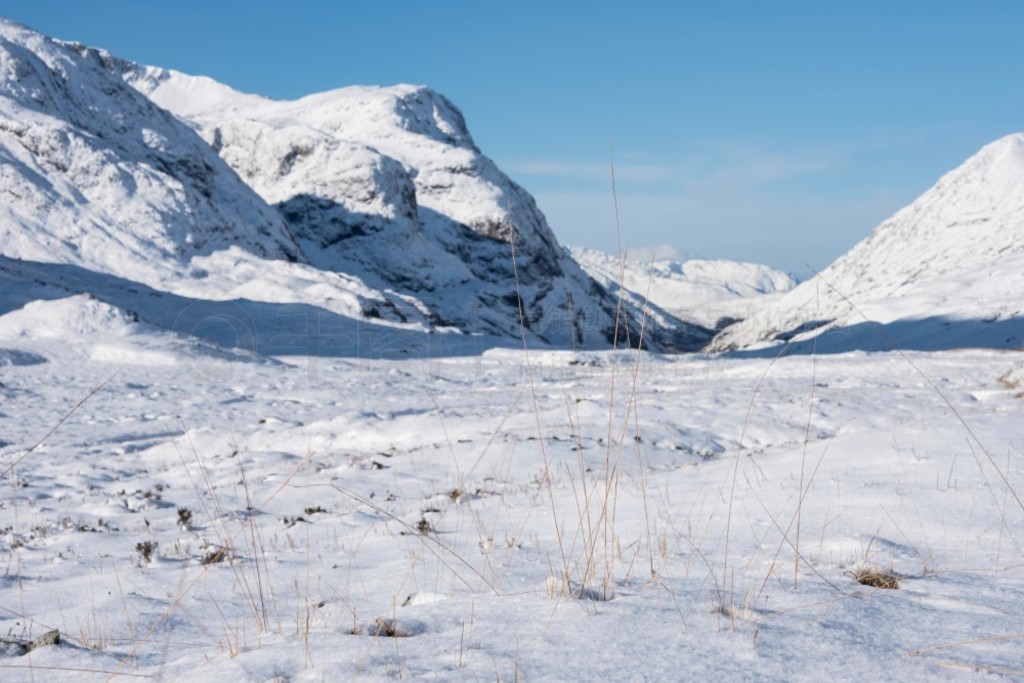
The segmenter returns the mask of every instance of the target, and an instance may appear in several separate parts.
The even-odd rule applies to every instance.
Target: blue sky
[[[983,145],[1024,128],[1024,51],[1019,46],[1024,4],[1013,0],[809,2],[630,2],[303,2],[193,2],[5,0],[0,13],[50,35],[95,45],[132,60],[210,76],[239,89],[286,99],[350,84],[422,83],[444,93],[462,109],[480,149],[535,195],[561,242],[615,251],[616,236],[608,157],[614,157],[623,242],[636,253],[661,245],[703,256],[764,262],[805,277],[811,268],[822,268]]]

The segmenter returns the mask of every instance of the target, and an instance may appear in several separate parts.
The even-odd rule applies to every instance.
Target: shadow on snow
[[[429,358],[478,355],[491,348],[521,348],[521,340],[482,335],[432,332],[385,325],[346,316],[327,309],[304,303],[276,303],[237,299],[216,301],[180,296],[120,277],[99,273],[79,266],[26,261],[0,256],[0,316],[38,300],[54,300],[84,294],[134,315],[140,321],[178,334],[211,342],[222,347],[239,349],[264,356],[311,356],[345,358]]]
[[[960,319],[943,316],[933,316],[920,319],[904,319],[884,324],[869,322],[827,329],[814,337],[793,342],[777,338],[778,343],[766,348],[733,351],[722,354],[732,358],[768,358],[778,356],[845,353],[853,351],[880,352],[896,350],[913,351],[938,351],[964,349],[1024,350],[1024,317],[976,319]]]

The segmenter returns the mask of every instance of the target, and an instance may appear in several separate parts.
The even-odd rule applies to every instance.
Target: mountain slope
[[[237,93],[210,80],[139,67],[92,48],[50,39],[12,22],[0,20],[0,195],[0,250],[13,283],[25,281],[19,261],[47,280],[62,281],[66,294],[103,293],[112,307],[131,307],[146,323],[172,323],[157,302],[165,292],[176,307],[236,299],[258,304],[306,305],[308,315],[343,316],[371,331],[381,325],[413,332],[468,333],[518,342],[524,327],[528,341],[580,347],[607,347],[618,329],[618,343],[635,343],[645,316],[627,302],[624,309],[561,249],[531,197],[477,150],[458,110],[442,96],[421,87],[349,88],[283,103]],[[645,346],[657,350],[699,349],[711,332],[659,312],[646,320]],[[282,323],[272,315],[252,322],[277,331]],[[189,125],[158,105],[173,107],[193,117]],[[32,287],[3,298],[27,303]],[[137,302],[132,289],[154,294]]]
[[[291,101],[277,101],[238,92],[209,79],[112,60],[110,69],[159,104],[192,123],[226,162],[269,203],[280,211],[310,262],[323,269],[351,273],[376,287],[414,296],[426,306],[436,325],[509,337],[520,335],[520,300],[523,325],[541,340],[560,345],[606,345],[617,323],[635,340],[643,313],[631,305],[623,316],[616,316],[617,301],[592,280],[559,245],[530,194],[503,174],[475,145],[459,110],[442,96],[422,86],[348,87]],[[651,321],[645,338],[652,349],[698,349],[711,335],[704,329],[662,315]]]
[[[0,222],[0,313],[23,306],[35,299],[85,294],[105,297],[110,306],[130,308],[145,321],[188,333],[195,331],[175,328],[176,317],[185,311],[211,310],[205,302],[243,299],[264,304],[316,306],[309,315],[357,321],[371,319],[368,330],[383,325],[424,332],[431,323],[426,307],[413,299],[372,287],[354,276],[323,271],[301,261],[301,249],[279,212],[269,206],[188,126],[109,72],[114,59],[102,52],[52,39],[0,18]],[[281,329],[280,310],[262,307],[268,314],[250,321],[253,326]],[[216,341],[231,344],[237,339],[221,334]]]
[[[746,317],[795,286],[795,281],[791,275],[763,265],[722,260],[688,259],[684,261],[656,261],[644,263],[628,259],[624,261],[605,253],[575,246],[568,250],[588,274],[610,291],[617,292],[621,281],[629,297],[640,305],[645,299],[674,317],[713,329]]]
[[[185,272],[190,259],[234,246],[261,258],[297,259],[299,249],[283,221],[260,200],[188,127],[109,74],[100,53],[49,39],[12,22],[0,19],[0,196],[0,242],[5,255],[26,259],[79,264],[151,283],[171,273]]]
[[[973,345],[1015,349],[1024,345],[1024,134],[1014,134],[991,143],[939,181],[913,203],[879,225],[872,234],[814,278],[805,282],[764,310],[720,333],[709,348],[721,351],[780,341],[803,341],[817,336],[817,349],[944,348]]]

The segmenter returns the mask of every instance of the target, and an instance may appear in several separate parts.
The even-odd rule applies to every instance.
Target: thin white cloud
[[[616,181],[629,184],[659,186],[662,190],[685,194],[703,201],[713,201],[717,197],[733,197],[769,189],[772,184],[836,169],[846,164],[850,153],[850,147],[839,145],[779,150],[777,146],[756,138],[717,138],[691,142],[687,150],[673,155],[641,156],[642,164],[636,161],[637,155],[625,155],[625,161],[616,161],[614,168]],[[547,181],[574,181],[609,187],[611,175],[611,164],[549,159],[506,162],[505,166],[512,175],[533,177],[540,183]]]
[[[668,244],[682,253],[766,263],[804,276],[807,264],[820,269],[868,234],[873,227],[911,198],[891,194],[835,191],[823,194],[812,189],[816,176],[825,175],[834,186],[858,156],[857,141],[783,149],[777,144],[757,138],[720,138],[692,142],[675,164],[649,157],[616,166],[617,179],[627,177],[638,169],[661,181],[647,185],[619,184],[617,196],[621,238],[616,235],[616,211],[605,165],[554,161],[525,163],[513,170],[535,172],[539,176],[600,179],[600,183],[563,188],[551,181],[545,189],[531,187],[557,236],[564,242],[614,252],[619,242],[646,259],[676,256],[668,249],[651,249],[651,245]]]
[[[694,151],[678,170],[688,194],[734,197],[764,190],[775,183],[836,169],[846,163],[849,151],[846,147],[839,145],[781,150],[763,140],[744,138],[720,138],[700,141],[694,145]]]
[[[611,164],[565,162],[537,160],[514,162],[507,167],[513,175],[525,175],[555,178],[610,182],[611,174]],[[671,178],[677,170],[667,165],[641,164],[623,164],[615,163],[615,176],[617,180],[629,181],[639,183],[651,183],[664,181]]]

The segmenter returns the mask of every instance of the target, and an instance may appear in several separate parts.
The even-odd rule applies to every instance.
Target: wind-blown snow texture
[[[930,349],[975,346],[1017,349],[1024,347],[1024,134],[1014,134],[992,143],[940,180],[922,196],[877,227],[871,235],[823,271],[750,318],[721,332],[710,347],[715,350],[728,350],[771,342],[792,341],[791,351],[905,348]]]
[[[1018,354],[989,350],[899,354],[855,353],[765,360],[679,355],[498,350],[460,358],[381,360],[291,357],[287,363],[215,354],[84,295],[56,300],[41,299],[0,317],[0,473],[0,552],[6,560],[0,596],[0,650],[0,678],[6,681],[108,680],[113,672],[194,681],[463,679],[542,680],[965,680],[969,674],[1021,671],[1024,511],[1013,497],[1024,489],[1020,444],[1022,364]],[[898,591],[859,586],[853,576],[861,567],[891,571],[900,578]],[[64,643],[24,654],[19,644],[59,628]]]

